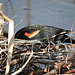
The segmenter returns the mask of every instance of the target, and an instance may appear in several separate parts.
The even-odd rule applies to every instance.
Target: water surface
[[[73,22],[75,19],[75,7],[74,0],[30,0],[30,15],[31,15],[30,19],[30,23],[33,24],[42,24],[46,25],[55,26],[61,28],[67,29],[71,29],[71,27],[73,23]],[[9,17],[11,18],[15,16],[17,17],[14,18],[15,24],[15,25],[18,24],[23,18],[23,21],[15,28],[15,32],[27,25],[26,18],[26,12],[28,11],[23,9],[27,7],[26,2],[27,4],[27,0],[0,0],[1,3],[3,3],[3,10],[4,14],[5,14]],[[74,31],[75,29],[75,25],[73,29]]]

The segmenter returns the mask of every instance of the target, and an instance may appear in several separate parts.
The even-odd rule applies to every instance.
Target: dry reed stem
[[[72,43],[72,34],[73,28],[75,21],[74,19],[72,26],[71,27],[70,37],[71,45]]]

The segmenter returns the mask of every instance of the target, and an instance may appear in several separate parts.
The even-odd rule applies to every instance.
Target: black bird
[[[15,34],[15,38],[19,39],[32,40],[40,40],[41,41],[48,40],[48,37],[50,41],[55,41],[53,42],[59,41],[67,43],[70,43],[70,38],[66,35],[64,35],[70,32],[70,30],[66,30],[56,27],[44,25],[37,24],[39,25],[33,25],[27,26],[21,29]],[[72,39],[72,43],[75,43],[75,40]]]

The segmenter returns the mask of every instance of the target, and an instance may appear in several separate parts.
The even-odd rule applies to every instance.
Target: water
[[[42,24],[46,25],[55,26],[61,28],[67,29],[71,29],[72,24],[75,19],[75,4],[72,2],[75,0],[30,0],[30,15],[31,15],[30,19],[30,23],[33,24]],[[24,27],[24,25],[25,27],[27,23],[26,20],[26,11],[28,11],[23,9],[27,7],[26,2],[28,1],[26,0],[0,0],[1,3],[3,3],[3,10],[4,14],[5,14],[10,18],[15,17],[13,16],[17,16],[14,18],[15,24],[15,25],[18,24],[23,18],[23,20],[15,29],[15,33],[20,29]],[[73,29],[74,31],[75,29],[75,23]]]

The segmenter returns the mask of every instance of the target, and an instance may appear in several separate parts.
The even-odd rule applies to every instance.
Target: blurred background
[[[30,25],[35,24],[42,24],[46,25],[53,26],[65,29],[69,29],[67,30],[71,29],[71,27],[75,19],[75,0],[29,0],[29,6],[27,9],[27,0],[0,0],[0,3],[3,3],[3,13],[9,17],[10,18],[14,20],[15,21],[15,25],[17,25],[21,20],[21,22],[15,29],[15,33],[20,29],[26,26],[27,24],[26,18],[27,16],[27,12],[29,9],[29,19]],[[73,31],[75,31],[75,25],[74,23]],[[9,28],[7,26],[6,25],[5,29]]]

